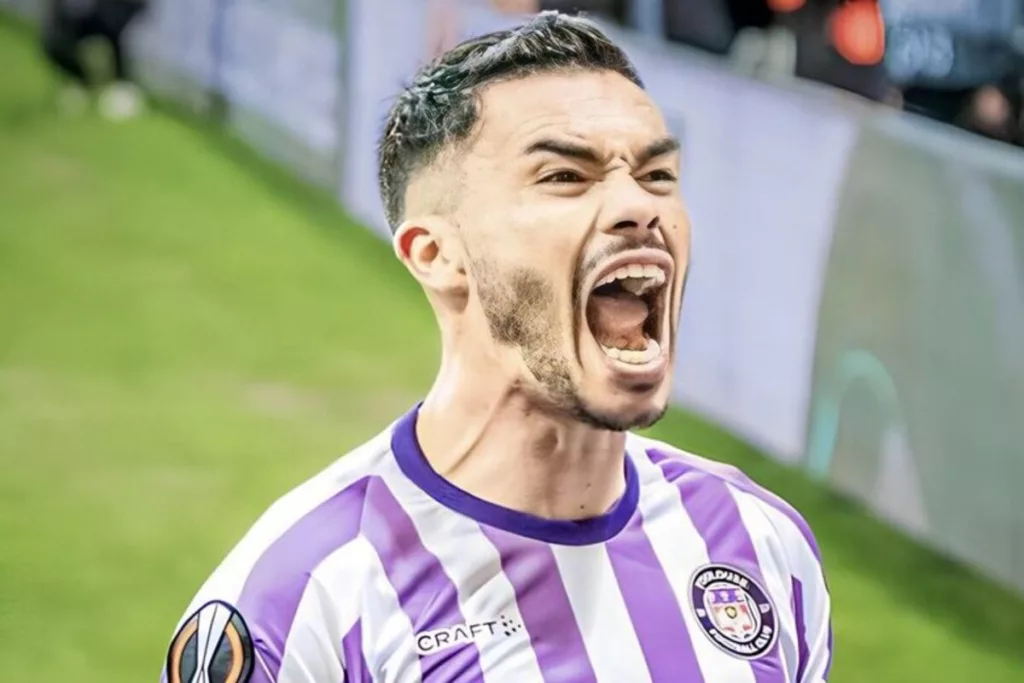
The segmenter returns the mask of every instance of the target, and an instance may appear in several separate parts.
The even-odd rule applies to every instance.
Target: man
[[[929,2],[907,2],[882,2],[881,6],[886,32],[886,69],[893,81],[903,88],[903,102],[905,110],[948,124],[958,125],[993,138],[1011,141],[1015,135],[1019,116],[1014,114],[1024,73],[1020,36],[1024,23],[1024,3],[1019,0],[986,0],[982,2],[956,3],[950,6]]]
[[[398,257],[422,286],[440,324],[443,351],[437,380],[422,403],[387,429],[276,503],[231,553],[189,606],[169,649],[168,681],[323,683],[335,681],[519,682],[814,682],[826,680],[830,663],[829,600],[814,540],[800,515],[738,472],[625,431],[654,423],[666,409],[690,239],[688,218],[678,189],[678,147],[625,55],[590,22],[547,12],[519,28],[464,42],[419,73],[390,111],[379,149],[380,186]]]
[[[42,38],[44,51],[48,59],[67,80],[62,96],[62,106],[68,110],[84,108],[93,85],[81,55],[82,46],[91,39],[103,39],[110,47],[113,65],[114,82],[104,89],[100,96],[98,104],[101,113],[108,118],[118,120],[128,118],[138,113],[142,102],[141,93],[133,83],[129,56],[124,44],[124,36],[129,25],[148,4],[146,0],[50,0],[44,17]]]

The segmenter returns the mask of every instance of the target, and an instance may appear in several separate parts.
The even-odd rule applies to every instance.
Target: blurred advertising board
[[[346,139],[340,196],[349,212],[383,235],[389,234],[379,195],[377,183],[376,145],[386,117],[395,97],[411,79],[417,70],[440,52],[464,38],[515,25],[519,19],[494,13],[476,3],[461,4],[453,0],[348,0],[347,71]]]
[[[299,3],[281,0],[178,0],[154,3],[133,34],[133,43],[142,63],[143,77],[151,88],[200,109],[217,110],[231,128],[261,152],[293,169],[311,181],[329,186],[336,182],[340,147],[340,93],[342,89],[342,4],[333,0],[305,0]]]
[[[241,134],[274,158],[298,169],[303,176],[327,186],[335,182],[339,148],[338,123],[341,83],[341,40],[337,31],[339,24],[335,13],[339,4],[331,0],[306,0],[302,2],[286,2],[282,0],[232,0],[226,3],[219,89],[230,103],[230,124]]]
[[[1024,474],[1024,157],[1020,151],[901,117],[866,118],[839,200],[817,335],[815,387],[806,466],[864,502],[890,522],[1024,591],[1024,505],[1019,498]]]
[[[222,10],[219,0],[178,0],[174,2],[151,2],[146,11],[132,26],[130,41],[140,66],[140,76],[150,88],[176,100],[198,105],[202,95],[214,87],[217,71],[216,45],[220,34]]]

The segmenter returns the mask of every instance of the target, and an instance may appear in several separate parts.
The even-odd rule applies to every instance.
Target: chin
[[[650,427],[660,420],[667,411],[670,386],[668,380],[652,384],[621,386],[608,385],[592,392],[581,392],[579,410],[581,420],[598,427],[614,431],[625,431]]]

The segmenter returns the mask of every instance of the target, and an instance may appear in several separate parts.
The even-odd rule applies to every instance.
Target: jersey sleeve
[[[790,574],[793,613],[796,631],[795,636],[798,654],[797,667],[792,683],[828,683],[833,653],[833,644],[831,618],[831,599],[820,549],[811,528],[799,512],[779,497],[760,489],[756,493],[766,505],[767,513],[780,537]]]
[[[338,624],[331,617],[329,604],[324,603],[314,582],[307,588],[298,612],[289,624],[282,612],[283,604],[277,595],[270,593],[255,600],[248,598],[244,607],[219,599],[207,600],[181,623],[169,647],[161,681],[168,683],[192,683],[200,671],[198,680],[237,683],[320,683],[324,681],[345,681],[346,672],[344,647],[349,638],[334,637]]]
[[[366,462],[387,452],[374,440],[358,452],[353,452],[273,503],[218,565],[186,610],[169,647],[165,667],[168,683],[220,682],[225,683],[337,683],[353,675],[347,661],[356,661],[357,672],[364,660],[361,633],[370,571],[379,566],[373,547],[361,535],[366,489],[372,478],[364,475]],[[391,443],[386,432],[379,441]]]
[[[811,551],[807,543],[803,547],[790,551],[796,555],[793,559],[793,606],[797,630],[799,661],[796,683],[824,683],[828,681],[831,666],[833,646],[831,619],[831,600],[820,556]]]

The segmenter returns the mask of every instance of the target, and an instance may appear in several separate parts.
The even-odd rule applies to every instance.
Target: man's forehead
[[[481,98],[481,124],[476,140],[479,153],[495,152],[512,153],[525,150],[533,139],[549,136],[576,138],[596,146],[613,145],[643,145],[665,136],[668,131],[661,113],[645,91],[619,74],[612,72],[569,72],[544,74],[494,84],[483,91]]]

